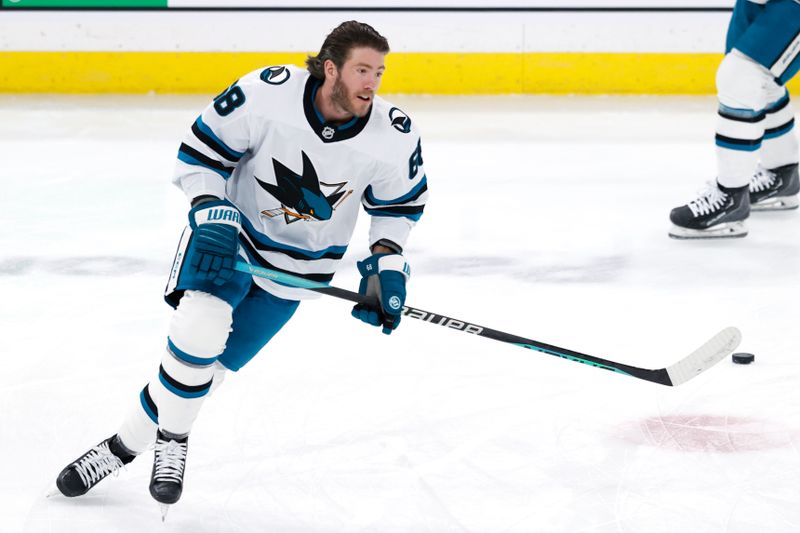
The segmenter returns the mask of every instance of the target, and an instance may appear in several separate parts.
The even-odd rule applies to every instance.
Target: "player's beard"
[[[359,113],[352,104],[352,98],[344,84],[342,83],[340,78],[337,78],[331,90],[331,100],[336,106],[350,114],[359,118],[365,116],[369,108],[368,106],[364,112]]]

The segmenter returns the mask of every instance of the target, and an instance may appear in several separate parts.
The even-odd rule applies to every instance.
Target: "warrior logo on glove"
[[[395,310],[399,310],[402,306],[402,302],[400,298],[396,296],[392,296],[389,300],[389,307]]]

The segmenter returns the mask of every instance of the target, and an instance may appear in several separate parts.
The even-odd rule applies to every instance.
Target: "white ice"
[[[266,349],[206,402],[191,437],[185,492],[164,523],[147,489],[152,455],[146,454],[82,498],[44,497],[60,469],[115,430],[143,386],[157,371],[171,311],[160,297],[186,210],[185,198],[169,182],[179,142],[207,99],[197,97],[4,97],[0,98],[0,174],[3,190],[0,239],[0,369],[0,529],[4,532],[287,532],[432,533],[625,532],[779,533],[800,531],[800,386],[798,288],[800,276],[800,219],[797,212],[754,214],[745,240],[681,242],[667,238],[669,208],[687,202],[714,174],[715,99],[703,97],[579,97],[393,98],[420,126],[432,199],[406,250],[413,270],[408,304],[585,353],[648,368],[665,367],[691,352],[724,326],[734,325],[744,333],[740,350],[756,353],[753,366],[733,365],[729,358],[681,387],[665,387],[407,318],[391,337],[351,319],[347,302],[325,298],[307,303]],[[353,290],[357,284],[354,262],[366,253],[366,220],[364,216],[334,284]]]

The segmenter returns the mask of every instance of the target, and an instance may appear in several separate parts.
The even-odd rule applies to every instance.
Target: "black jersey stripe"
[[[391,214],[406,216],[415,215],[420,215],[424,212],[425,205],[418,206],[388,206],[374,207],[367,208],[368,212],[381,212]]]
[[[230,176],[235,167],[225,165],[219,161],[211,158],[188,145],[183,142],[180,146],[179,152],[183,153],[195,159],[205,166]]]
[[[371,185],[367,187],[364,196],[365,202],[376,208],[391,206],[399,206],[399,205],[412,203],[420,198],[425,193],[428,191],[427,182],[426,180],[419,189],[415,191],[408,197],[404,196],[397,199],[398,200],[386,201],[378,200],[374,195]]]
[[[241,159],[242,155],[236,155],[225,146],[209,135],[202,130],[199,123],[200,119],[199,117],[196,122],[192,125],[191,130],[196,137],[217,154],[223,158],[235,163]]]
[[[262,257],[254,247],[245,239],[240,239],[240,242],[245,249],[249,258],[260,266],[273,270],[312,281],[323,283],[328,283],[333,279],[334,273],[302,273],[288,270],[277,267]],[[285,251],[279,249],[276,253],[281,253],[285,255]]]
[[[262,252],[268,252],[279,253],[298,260],[311,261],[322,259],[328,259],[339,260],[344,256],[344,252],[327,251],[321,255],[312,257],[299,251],[271,246],[259,240],[250,232],[246,226],[243,226],[240,236],[240,240],[244,239],[246,234],[250,246]]]

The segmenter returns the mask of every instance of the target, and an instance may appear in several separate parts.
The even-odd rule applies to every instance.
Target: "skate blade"
[[[166,517],[169,510],[171,508],[171,504],[167,504],[159,503],[159,506],[161,514],[162,522],[165,522]]]
[[[751,211],[779,211],[797,209],[800,205],[800,198],[796,195],[791,196],[777,197],[770,198],[758,203],[751,204]]]
[[[50,498],[54,496],[59,496],[62,494],[55,483],[53,483],[53,484],[49,486],[45,494],[45,498]]]
[[[735,221],[737,222],[724,223],[709,229],[704,230],[700,230],[685,228],[675,225],[670,229],[669,236],[676,239],[688,240],[689,239],[710,239],[733,238],[741,238],[746,236],[748,232],[745,221]]]

